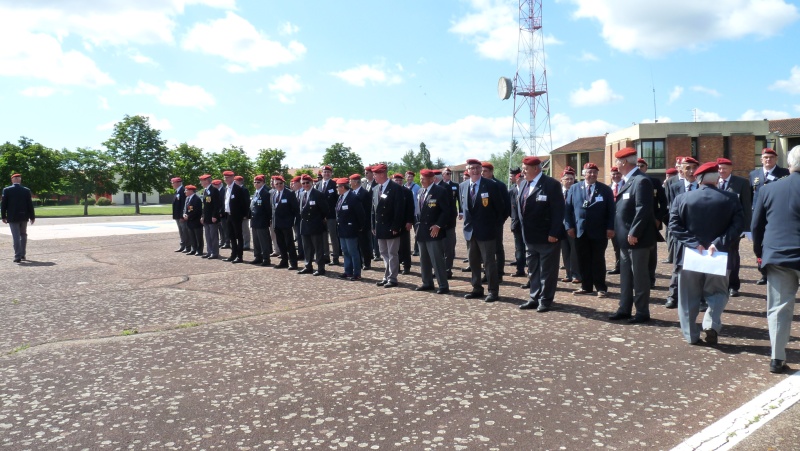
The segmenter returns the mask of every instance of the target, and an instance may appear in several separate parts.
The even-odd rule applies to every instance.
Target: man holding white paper
[[[696,322],[700,307],[701,300],[705,299],[709,306],[704,316],[702,324],[706,343],[714,346],[718,341],[718,335],[722,328],[721,315],[728,301],[728,277],[733,263],[733,259],[728,259],[726,275],[718,275],[688,270],[683,266],[684,254],[692,249],[702,252],[706,250],[712,255],[718,252],[729,252],[744,228],[744,216],[742,207],[735,194],[718,189],[719,172],[716,162],[710,162],[702,165],[694,172],[700,188],[676,196],[671,206],[669,230],[676,243],[675,263],[678,276],[678,311],[682,332],[687,342],[693,344],[700,344],[700,329]]]

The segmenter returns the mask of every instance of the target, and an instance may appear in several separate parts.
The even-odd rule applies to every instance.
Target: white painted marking
[[[742,406],[682,443],[673,449],[673,451],[704,450],[722,451],[731,449],[770,420],[800,400],[800,373],[795,373]]]
[[[27,232],[29,240],[40,240],[95,237],[142,234],[177,232],[177,227],[174,220],[155,220],[153,221],[142,221],[71,224],[49,225],[28,225]],[[11,235],[9,227],[0,227],[0,234]]]

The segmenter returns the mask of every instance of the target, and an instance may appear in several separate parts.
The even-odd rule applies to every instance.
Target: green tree
[[[287,154],[283,150],[269,148],[260,150],[255,160],[255,172],[258,174],[262,174],[267,176],[276,175],[286,176],[288,173],[288,167],[282,163]]]
[[[400,162],[397,168],[397,172],[404,172],[408,170],[412,170],[415,171],[419,168],[420,164],[417,154],[410,148],[401,158]]]
[[[197,184],[201,175],[208,173],[212,174],[212,164],[206,156],[201,148],[190,145],[184,142],[169,151],[169,172],[171,176],[178,176],[182,178],[185,184]]]
[[[337,178],[348,177],[353,174],[363,172],[364,165],[360,156],[351,150],[351,148],[345,146],[341,143],[336,143],[327,148],[320,165],[330,165],[333,169],[333,177]]]
[[[61,176],[60,167],[62,157],[59,151],[48,148],[25,137],[21,137],[16,145],[8,142],[0,146],[0,178],[4,183],[14,173],[20,173],[23,177],[23,184],[39,197],[44,198],[57,192]]]
[[[317,176],[316,171],[316,169],[312,168],[308,168],[304,167],[304,168],[299,169],[295,172],[295,176],[306,174],[310,175],[311,176],[316,180]]]
[[[492,153],[489,160],[493,165],[495,178],[506,183],[510,181],[509,172],[509,168],[520,167],[524,156],[516,140],[512,140],[509,149],[498,154]]]
[[[419,165],[417,168],[413,169],[417,173],[419,169],[428,168],[433,168],[433,163],[431,160],[431,155],[425,143],[421,142],[419,146],[420,148],[417,158],[417,161]]]
[[[221,152],[211,155],[212,166],[216,169],[212,174],[220,174],[225,171],[229,170],[243,177],[246,181],[252,181],[253,175],[253,166],[252,162],[242,147],[240,146],[231,145],[230,147],[223,148]]]
[[[83,201],[90,195],[116,194],[120,188],[115,180],[114,159],[105,152],[89,149],[79,148],[75,151],[63,150],[62,170],[63,174],[62,182],[64,187],[67,191]],[[84,202],[84,216],[88,216],[88,203]]]
[[[133,116],[125,115],[122,121],[116,123],[111,138],[104,143],[110,155],[116,162],[116,170],[121,176],[121,189],[135,193],[135,213],[140,214],[139,199],[139,193],[164,190],[170,169],[168,167],[169,157],[169,152],[165,144],[165,140],[161,139],[159,130],[154,129],[150,126],[148,118],[139,115]]]
[[[444,161],[441,157],[437,157],[437,158],[433,163],[433,168],[443,168],[448,166],[448,165],[445,160]]]

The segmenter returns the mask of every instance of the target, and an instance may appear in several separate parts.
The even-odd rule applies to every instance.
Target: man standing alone
[[[21,174],[16,173],[12,175],[11,179],[12,185],[3,189],[1,206],[0,210],[2,218],[2,222],[9,224],[12,236],[14,252],[14,262],[19,264],[21,260],[26,260],[27,226],[28,220],[32,226],[35,221],[35,214],[32,199],[32,195],[30,189],[21,185]]]

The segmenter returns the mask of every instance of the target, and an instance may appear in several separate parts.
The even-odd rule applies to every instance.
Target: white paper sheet
[[[683,263],[682,270],[699,272],[707,274],[726,276],[728,253],[716,251],[711,257],[706,249],[700,253],[696,250],[685,247],[684,252]]]

